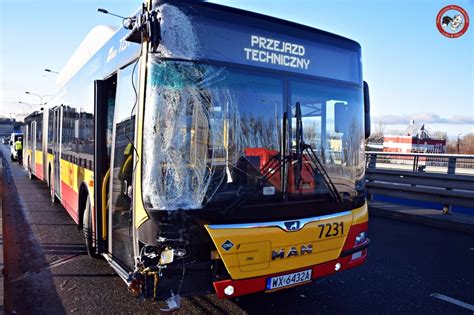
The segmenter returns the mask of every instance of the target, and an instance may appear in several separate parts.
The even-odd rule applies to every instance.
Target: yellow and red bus
[[[223,299],[261,291],[269,292],[308,283],[315,279],[361,265],[367,258],[368,215],[364,184],[364,140],[370,133],[370,110],[368,88],[362,77],[361,48],[356,41],[289,21],[206,2],[169,0],[150,3],[139,10],[92,55],[66,74],[62,89],[50,100],[46,109],[29,117],[25,164],[31,174],[49,183],[53,202],[59,199],[73,219],[83,228],[89,255],[104,257],[133,291],[145,297],[166,300],[181,296],[214,293]]]

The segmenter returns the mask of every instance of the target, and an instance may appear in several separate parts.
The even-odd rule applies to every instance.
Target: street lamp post
[[[43,100],[44,97],[52,96],[50,95],[41,95],[27,91],[24,93],[27,94],[39,97],[40,99],[40,106],[43,106],[44,105]]]
[[[460,133],[459,133],[457,137],[457,153],[460,154],[460,148],[461,140],[461,136],[464,134]]]
[[[51,72],[49,73],[59,74],[59,72],[51,70],[52,69],[44,69],[45,72]]]
[[[31,109],[33,105],[33,104],[25,102],[19,101],[18,102],[18,103],[24,105],[28,106],[28,110],[32,110]]]

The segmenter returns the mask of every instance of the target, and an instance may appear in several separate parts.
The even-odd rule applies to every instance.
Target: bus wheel
[[[94,246],[94,242],[92,232],[92,208],[90,200],[90,199],[89,195],[87,198],[83,219],[83,230],[85,241],[85,243],[88,255],[93,258],[101,258],[101,255],[97,254]]]

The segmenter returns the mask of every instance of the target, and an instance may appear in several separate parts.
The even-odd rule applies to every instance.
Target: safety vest
[[[17,151],[22,150],[22,145],[21,141],[17,141],[16,143],[15,141],[15,148]]]

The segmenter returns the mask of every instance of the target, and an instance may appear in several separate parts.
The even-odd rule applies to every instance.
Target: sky
[[[363,79],[369,83],[372,110],[373,128],[387,131],[405,128],[410,120],[426,123],[430,131],[447,132],[450,137],[474,132],[474,19],[474,0],[453,1],[435,0],[285,0],[215,0],[214,2],[274,16],[307,25],[353,39],[362,45]],[[91,28],[97,25],[119,25],[122,20],[96,11],[100,7],[121,15],[129,15],[139,7],[141,1],[123,0],[50,0],[34,1],[0,0],[0,115],[8,116],[15,113],[26,113],[38,108],[40,97],[25,94],[25,90],[40,95],[54,94],[58,88],[56,84],[56,74],[44,72],[45,67],[59,72]],[[436,28],[436,14],[447,4],[456,4],[465,9],[472,19],[469,28],[463,36],[453,39],[442,36]],[[18,104],[20,101],[31,105]]]

